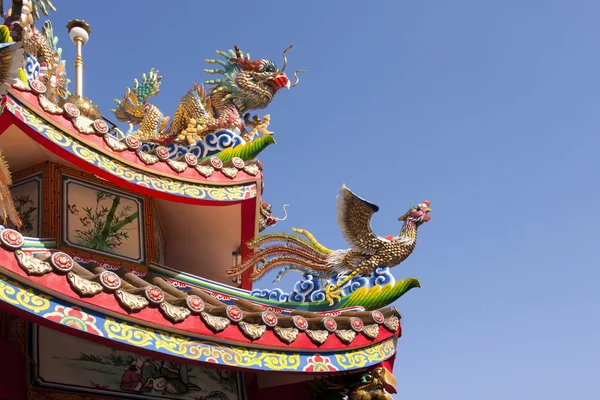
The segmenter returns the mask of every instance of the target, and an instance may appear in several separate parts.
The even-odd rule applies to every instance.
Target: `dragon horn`
[[[232,58],[236,57],[236,53],[232,50],[230,49],[228,50]]]
[[[297,74],[300,73],[306,73],[306,70],[298,70],[294,72],[294,76],[296,80],[296,82],[290,86],[289,85],[289,89],[290,89],[296,86],[299,82],[299,78]]]
[[[236,57],[239,59],[243,59],[243,53],[242,53],[237,45],[234,45],[235,53]]]
[[[284,217],[282,218],[278,218],[274,217],[275,220],[280,221],[285,221],[287,219],[287,215],[288,216],[286,207],[290,206],[287,204],[286,203],[283,207],[284,213]]]
[[[292,44],[285,49],[282,54],[284,62],[284,64],[281,70],[281,72],[284,72],[285,68],[286,68],[287,64],[286,52],[290,50],[293,46],[293,44]]]

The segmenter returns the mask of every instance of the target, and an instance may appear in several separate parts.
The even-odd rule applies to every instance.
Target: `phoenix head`
[[[399,221],[414,222],[418,226],[430,220],[429,212],[431,211],[430,206],[430,200],[426,200],[422,203],[420,203],[410,208],[405,214],[398,218]]]

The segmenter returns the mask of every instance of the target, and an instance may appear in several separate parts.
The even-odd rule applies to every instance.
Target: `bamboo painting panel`
[[[166,254],[165,256],[166,247],[163,235],[157,213],[154,210],[154,217],[153,215],[154,223],[153,227],[154,229],[154,234],[155,248],[156,256],[155,261],[157,264],[164,265]]]
[[[62,179],[62,188],[63,242],[70,246],[104,254],[141,264],[145,263],[143,199],[64,175]]]
[[[14,183],[11,187],[11,193],[15,207],[21,219],[22,225],[18,230],[25,236],[34,237],[41,237],[41,220],[42,216],[41,209],[41,191],[42,173],[22,179]],[[9,221],[7,221],[7,228],[18,229]]]

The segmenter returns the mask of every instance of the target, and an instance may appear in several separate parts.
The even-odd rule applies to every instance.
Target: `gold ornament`
[[[21,250],[15,250],[15,256],[20,267],[29,275],[39,276],[44,275],[52,271],[52,266],[48,262],[40,260],[25,252]]]
[[[70,271],[67,275],[67,279],[73,289],[78,295],[82,296],[93,296],[101,292],[103,288],[99,283],[91,281],[80,276]]]
[[[144,297],[137,295],[129,293],[123,290],[118,290],[114,292],[118,301],[124,309],[125,308],[128,312],[136,312],[146,308],[149,304],[148,300]]]

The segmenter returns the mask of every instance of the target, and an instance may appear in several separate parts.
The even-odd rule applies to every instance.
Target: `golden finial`
[[[90,25],[84,21],[75,19],[68,22],[67,27],[71,39],[76,45],[76,56],[74,64],[76,75],[76,95],[83,98],[83,69],[84,65],[82,55],[82,46],[88,42],[91,31]]]

